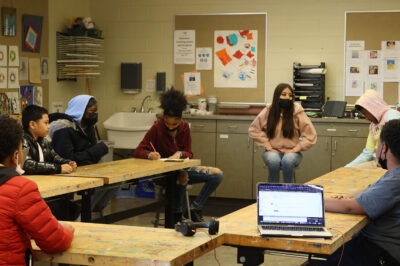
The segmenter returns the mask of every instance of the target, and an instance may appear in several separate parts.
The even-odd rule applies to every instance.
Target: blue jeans
[[[197,167],[193,167],[189,169],[185,170],[187,172],[189,180],[188,183],[189,184],[205,183],[201,190],[199,194],[193,202],[190,207],[193,210],[202,210],[203,207],[208,198],[216,189],[221,182],[223,177],[223,173],[222,171],[218,173],[212,174],[210,172],[210,167],[205,167],[199,166]],[[183,202],[185,197],[186,185],[178,185],[177,192],[177,199],[175,212],[182,212],[182,208]]]
[[[294,183],[294,170],[300,163],[302,159],[302,155],[300,152],[294,153],[290,153],[284,154],[271,151],[265,151],[262,155],[264,162],[267,166],[269,171],[268,182],[273,183],[279,183],[279,178],[280,168],[283,172],[284,183]]]

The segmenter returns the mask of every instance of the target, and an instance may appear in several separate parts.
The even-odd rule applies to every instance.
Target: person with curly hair
[[[64,251],[70,246],[73,236],[74,229],[70,224],[60,224],[53,215],[39,193],[37,185],[32,181],[21,176],[16,172],[17,166],[22,163],[22,146],[23,130],[16,120],[8,117],[0,115],[0,212],[0,265],[31,265],[32,261],[32,252],[31,239],[35,240],[36,244],[45,252],[50,253],[58,253]]]
[[[182,114],[188,102],[182,92],[175,90],[172,88],[161,95],[161,106],[164,115],[157,120],[134,151],[134,157],[155,160],[162,158],[178,159],[181,158],[193,158],[191,143],[191,137],[189,124],[182,119]],[[198,166],[180,172],[178,176],[179,183],[178,188],[178,203],[175,210],[175,222],[179,222],[182,217],[182,207],[186,184],[205,183],[200,193],[192,203],[190,207],[191,218],[195,222],[199,222],[204,221],[202,215],[202,209],[209,196],[213,193],[221,182],[223,177],[223,172],[219,169],[214,167]],[[189,216],[187,210],[185,217]]]

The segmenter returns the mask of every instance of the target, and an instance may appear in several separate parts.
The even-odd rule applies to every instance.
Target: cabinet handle
[[[329,128],[327,129],[326,130],[326,131],[331,132],[335,132],[338,130],[335,128]]]
[[[348,132],[358,132],[358,130],[354,129],[349,129]]]
[[[334,151],[338,150],[337,149],[337,141],[334,141]]]
[[[194,127],[204,127],[206,125],[198,124],[193,124]]]
[[[239,127],[237,126],[231,125],[233,126],[228,126],[228,128],[235,129]]]

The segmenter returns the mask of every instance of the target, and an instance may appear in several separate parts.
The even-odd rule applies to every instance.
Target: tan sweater
[[[294,111],[294,123],[295,129],[293,138],[290,139],[283,137],[282,126],[282,117],[279,121],[276,127],[274,139],[269,139],[266,134],[266,128],[268,116],[271,104],[268,104],[257,116],[250,126],[248,131],[250,136],[258,146],[263,147],[267,150],[271,151],[275,151],[280,153],[299,152],[308,150],[317,140],[317,135],[315,129],[310,120],[305,113],[301,105],[295,102]]]

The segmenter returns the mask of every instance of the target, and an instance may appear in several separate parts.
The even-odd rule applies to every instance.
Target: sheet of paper
[[[9,46],[9,57],[8,55],[9,62],[8,66],[19,66],[19,55],[18,50],[19,50],[18,46]]]
[[[201,79],[200,72],[188,72],[184,73],[184,91],[185,95],[200,95],[200,87]]]
[[[183,159],[172,159],[166,158],[162,158],[160,159],[159,160],[159,161],[170,162],[182,162],[185,160]]]
[[[8,101],[9,114],[19,114],[21,113],[20,106],[20,102],[19,93],[17,92],[6,92],[7,96],[9,100]]]
[[[196,48],[196,70],[212,70],[212,48]]]
[[[19,68],[8,68],[8,88],[19,88]]]
[[[20,57],[19,74],[19,79],[24,81],[29,79],[28,60],[28,58],[26,57]]]
[[[42,57],[41,60],[41,79],[44,80],[49,79],[48,72],[49,69],[48,64],[48,57]]]
[[[0,45],[0,66],[7,66],[8,59],[7,46],[5,45]]]
[[[41,71],[40,62],[40,58],[29,58],[29,81],[32,83],[41,83]]]
[[[195,64],[195,30],[175,30],[174,35],[174,64]]]

